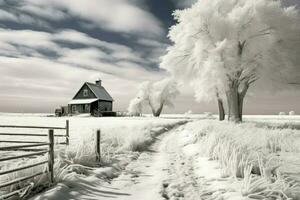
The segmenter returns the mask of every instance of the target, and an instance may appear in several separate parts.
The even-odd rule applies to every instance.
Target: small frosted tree
[[[133,116],[141,116],[143,111],[143,102],[139,99],[141,98],[137,97],[133,99],[130,102],[128,109],[128,113]]]
[[[291,116],[295,115],[295,111],[290,111],[289,114]]]
[[[129,113],[134,114],[136,114],[142,111],[145,106],[149,106],[152,112],[154,117],[159,117],[165,105],[166,106],[174,106],[172,102],[179,93],[178,86],[176,82],[170,79],[166,79],[156,82],[144,82],[140,85],[138,93],[136,97],[131,101],[128,109]]]
[[[149,105],[149,95],[151,88],[151,83],[147,81],[142,83],[139,86],[137,95],[130,101],[128,109],[127,109],[129,114],[135,116],[141,116],[144,108],[148,103]]]
[[[284,8],[279,0],[225,0],[200,0],[190,8],[179,11],[175,11],[174,16],[178,23],[171,28],[168,36],[174,44],[168,50],[167,54],[162,58],[161,67],[167,69],[176,79],[190,82],[194,89],[197,100],[201,101],[205,100],[210,101],[217,98],[221,109],[223,103],[223,98],[227,103],[229,120],[240,122],[242,118],[244,99],[251,85],[259,79],[264,87],[273,85],[278,88],[283,88],[277,86],[287,85],[287,81],[295,78],[299,73],[300,34],[299,15],[295,7]]]
[[[164,106],[174,107],[173,101],[179,93],[178,87],[177,83],[173,80],[169,79],[164,79],[164,80],[153,83],[151,93],[150,92],[149,104],[151,108],[152,112],[155,117],[159,117],[162,111]]]

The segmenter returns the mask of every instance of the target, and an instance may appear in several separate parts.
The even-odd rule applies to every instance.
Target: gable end
[[[85,83],[83,85],[76,94],[73,98],[74,99],[82,99],[97,98],[93,91],[91,89],[88,85],[89,84]],[[87,90],[87,94],[83,94],[86,93],[85,90],[86,92]]]

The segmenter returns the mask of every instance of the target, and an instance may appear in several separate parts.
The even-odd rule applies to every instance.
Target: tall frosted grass
[[[300,199],[300,185],[287,174],[281,172],[281,168],[286,165],[288,161],[285,161],[281,153],[287,154],[291,157],[298,158],[300,150],[300,131],[289,129],[279,129],[257,128],[255,124],[247,123],[238,125],[226,122],[204,121],[198,127],[197,139],[200,144],[203,153],[212,159],[216,160],[220,163],[222,170],[222,175],[225,177],[230,176],[242,180],[241,191],[242,195],[258,199],[266,199],[270,198],[281,199]]]

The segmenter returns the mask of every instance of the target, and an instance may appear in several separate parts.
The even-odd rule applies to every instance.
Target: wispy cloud
[[[0,21],[6,21],[17,22],[17,23],[33,25],[41,27],[49,28],[50,26],[50,25],[47,21],[35,18],[27,14],[25,14],[19,13],[15,11],[16,12],[9,12],[5,10],[1,9],[0,10]]]
[[[132,1],[128,0],[108,0],[78,0],[70,2],[69,0],[20,0],[16,5],[10,6],[9,10],[10,12],[2,10],[0,14],[7,19],[18,21],[22,19],[18,16],[28,17],[31,15],[36,16],[46,21],[53,20],[62,20],[68,18],[76,17],[80,20],[84,20],[85,26],[97,27],[111,31],[134,34],[141,34],[153,37],[162,36],[165,32],[160,21],[155,16]]]

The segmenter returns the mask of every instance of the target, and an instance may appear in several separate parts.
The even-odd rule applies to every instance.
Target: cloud
[[[191,7],[190,6],[197,1],[199,0],[172,0],[179,9]],[[284,0],[282,1],[284,5],[288,6],[295,5],[300,6],[300,1],[298,0]]]
[[[289,6],[293,5],[300,6],[300,1],[298,0],[284,0],[282,1],[284,5]]]
[[[198,0],[171,0],[176,4],[177,8],[185,8],[189,7]]]
[[[138,52],[127,46],[113,43],[108,43],[95,38],[90,37],[83,33],[73,30],[63,30],[52,34],[47,32],[28,30],[18,30],[0,29],[0,54],[4,55],[8,55],[11,57],[23,57],[21,58],[31,57],[48,59],[54,59],[56,62],[70,64],[75,67],[79,67],[91,70],[97,70],[109,74],[119,74],[130,79],[130,73],[124,73],[130,65],[123,66],[119,64],[124,62],[131,63],[139,72],[144,70],[145,66],[139,66],[135,63],[144,63],[146,66],[149,60],[142,58],[142,55]],[[87,45],[79,48],[69,48],[68,45],[64,45],[61,41],[68,42],[72,44],[77,43]],[[56,56],[52,58],[46,53],[55,52]]]
[[[158,48],[165,47],[165,48],[169,45],[164,43],[163,43],[156,40],[144,38],[141,38],[137,40],[137,43],[142,45],[150,47],[154,47]]]
[[[50,27],[49,23],[43,20],[35,18],[26,14],[19,13],[15,12],[9,12],[5,10],[1,9],[0,10],[0,21],[6,21],[15,22],[23,24],[27,24],[34,25],[42,27],[49,28]]]
[[[13,21],[18,21],[18,18],[13,14],[4,10],[0,10],[0,19],[4,20]]]
[[[65,19],[67,18],[67,14],[61,10],[46,6],[39,6],[28,4],[24,4],[26,5],[22,5],[16,9],[20,10],[19,11],[27,12],[25,13],[33,14],[42,18],[49,20],[60,20]]]
[[[129,0],[78,0],[70,2],[69,0],[21,0],[11,8],[9,12],[2,11],[3,18],[17,21],[21,20],[19,16],[23,14],[23,17],[29,17],[28,15],[36,16],[45,20],[62,20],[68,18],[76,17],[82,20],[78,22],[82,24],[85,22],[86,26],[96,27],[110,31],[133,34],[143,35],[149,37],[153,37],[162,36],[165,32],[160,21],[152,14],[148,11],[140,7],[139,3]]]
[[[52,36],[51,35],[50,33],[41,31],[25,30],[18,30],[4,29],[0,29],[0,42],[3,43],[15,44],[17,45],[28,46],[38,48],[48,48],[55,49],[59,46],[50,40]]]

